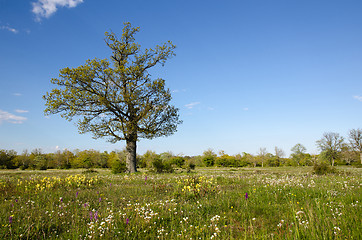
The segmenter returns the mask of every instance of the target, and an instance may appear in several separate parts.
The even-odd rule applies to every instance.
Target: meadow
[[[0,239],[361,239],[362,231],[362,188],[362,168],[339,167],[337,173],[325,175],[314,175],[311,167],[284,167],[277,168],[198,168],[190,173],[181,170],[168,174],[158,174],[141,170],[135,174],[111,174],[110,170],[98,169],[94,172],[82,170],[0,170]]]

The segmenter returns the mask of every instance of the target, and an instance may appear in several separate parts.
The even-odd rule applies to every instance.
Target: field
[[[190,173],[179,171],[172,174],[160,174],[141,172],[131,175],[122,174],[114,175],[109,170],[99,169],[95,172],[80,170],[60,170],[30,171],[12,170],[0,171],[0,239],[361,239],[362,231],[362,188],[362,169],[342,167],[338,168],[338,173],[320,176],[311,174],[311,167],[297,168],[202,168]]]

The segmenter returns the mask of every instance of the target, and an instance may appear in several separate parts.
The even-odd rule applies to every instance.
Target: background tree
[[[214,165],[217,157],[217,155],[213,150],[209,148],[208,150],[204,151],[202,156],[202,160],[206,166],[206,167],[210,167]]]
[[[353,150],[359,153],[360,161],[362,165],[362,129],[351,129],[349,132],[348,136],[350,144]]]
[[[261,163],[262,168],[264,165],[265,160],[268,153],[265,147],[260,147],[258,152],[257,155],[258,159],[260,159]]]
[[[177,125],[181,123],[178,113],[178,109],[169,104],[171,97],[170,90],[165,88],[165,81],[161,79],[151,80],[148,70],[160,64],[164,65],[167,59],[175,55],[173,51],[176,47],[169,41],[161,46],[157,46],[153,49],[146,49],[142,52],[140,45],[135,42],[135,35],[140,28],[133,28],[130,23],[125,23],[122,36],[118,38],[114,33],[105,33],[105,42],[112,52],[111,59],[113,67],[108,59],[98,59],[88,60],[85,65],[74,68],[65,68],[60,71],[59,79],[54,78],[50,81],[59,87],[43,96],[46,103],[45,115],[58,114],[70,121],[75,117],[79,117],[78,126],[80,133],[92,133],[94,138],[107,137],[110,142],[114,143],[122,140],[126,140],[127,160],[128,172],[136,172],[136,142],[141,138],[152,138],[171,135],[176,131]]]
[[[344,138],[337,133],[329,132],[323,134],[323,136],[320,140],[316,141],[316,143],[318,147],[322,152],[322,156],[328,160],[332,166],[334,166],[335,160],[338,159],[343,146]]]
[[[17,157],[17,153],[13,150],[8,150],[0,149],[0,169],[11,169],[16,168],[15,159]]]
[[[291,156],[296,165],[298,165],[298,167],[304,158],[305,156],[306,148],[301,144],[299,143],[297,144],[291,148],[292,153]]]

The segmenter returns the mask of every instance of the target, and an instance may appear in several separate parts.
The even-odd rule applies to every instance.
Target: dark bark
[[[130,173],[134,173],[137,172],[136,163],[136,140],[130,139],[131,140],[126,140],[127,147],[126,145],[127,156],[126,160],[128,172]]]

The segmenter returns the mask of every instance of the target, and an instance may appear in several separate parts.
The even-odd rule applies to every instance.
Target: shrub
[[[211,156],[207,156],[203,158],[203,162],[205,163],[206,167],[210,167],[214,165],[215,161],[215,157]]]
[[[153,167],[153,170],[157,173],[161,173],[165,172],[170,173],[174,171],[173,167],[171,162],[163,162],[161,158],[158,157],[158,158],[153,159],[152,163]]]
[[[176,165],[177,167],[181,168],[185,163],[185,159],[182,157],[175,157],[171,159],[172,163]]]
[[[194,170],[196,165],[192,162],[189,162],[187,169],[188,174],[189,173],[193,170]]]
[[[126,171],[127,169],[126,163],[124,161],[118,160],[116,160],[112,162],[112,172],[113,174],[122,173]]]
[[[313,167],[313,173],[319,175],[324,175],[330,173],[334,173],[336,172],[335,168],[330,166],[330,165],[325,162],[320,162],[322,163],[315,163]]]

